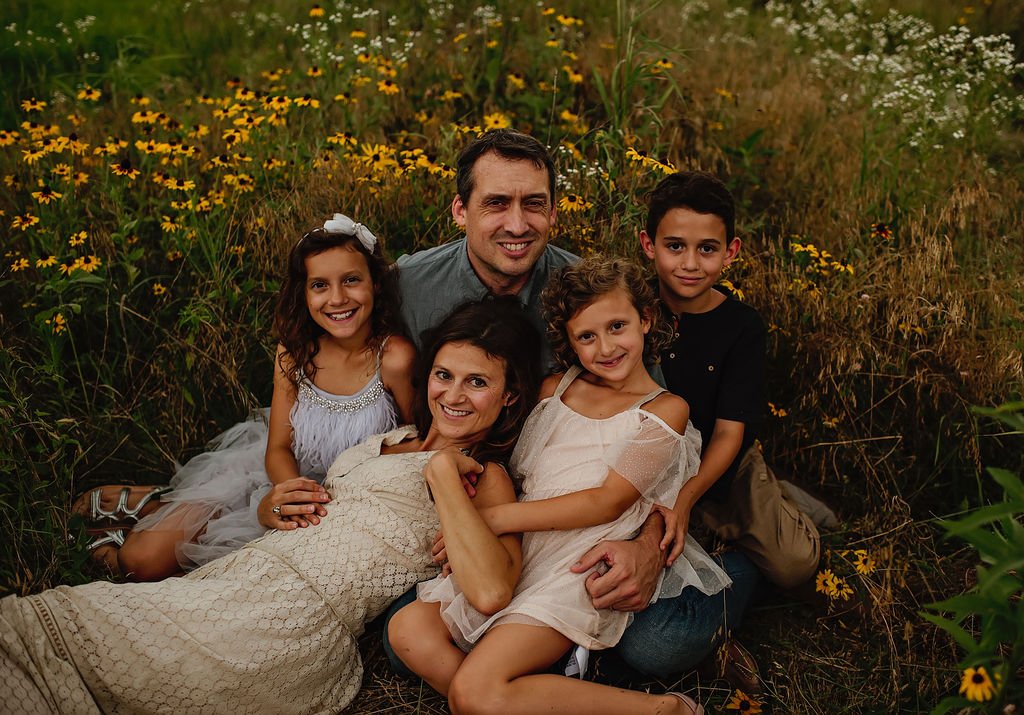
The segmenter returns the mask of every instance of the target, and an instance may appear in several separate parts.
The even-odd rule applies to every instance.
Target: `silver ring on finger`
[[[272,508],[272,512],[280,517],[281,513],[281,505],[277,505]]]

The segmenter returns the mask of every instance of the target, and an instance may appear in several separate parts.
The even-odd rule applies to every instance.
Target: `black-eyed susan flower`
[[[100,267],[102,266],[102,262],[99,257],[90,254],[80,259],[79,266],[80,269],[88,273],[92,273]]]
[[[732,282],[726,279],[720,279],[719,284],[735,296],[737,300],[744,301],[746,298],[745,292],[735,286]]]
[[[310,17],[317,18],[325,16],[325,9],[318,4],[313,4],[310,9],[308,13]]]
[[[871,225],[871,237],[887,241],[892,239],[893,233],[890,227],[886,223],[880,222],[876,222]]]
[[[336,132],[335,134],[327,138],[327,143],[343,146],[354,146],[358,143],[356,137],[350,132]]]
[[[229,78],[226,82],[227,87],[233,89],[237,88],[242,86],[242,81],[239,77],[235,76],[236,77]]]
[[[171,200],[171,207],[176,210],[181,211],[190,211],[193,207],[191,198],[186,200],[181,201]]]
[[[160,225],[162,231],[166,233],[175,233],[181,229],[181,227],[172,216],[162,215],[162,219]]]
[[[132,104],[143,107],[148,106],[151,102],[150,98],[140,93],[136,93],[130,100]]]
[[[485,130],[500,129],[511,127],[511,121],[509,117],[503,113],[499,112],[494,112],[484,116],[483,121],[483,126]]]
[[[68,240],[68,245],[72,247],[76,247],[84,244],[88,237],[87,231],[81,230],[71,235]]]
[[[79,89],[76,96],[78,100],[92,101],[94,102],[99,100],[102,95],[101,91],[86,84],[83,88]]]
[[[67,163],[58,163],[51,169],[50,173],[54,176],[65,179],[71,177],[72,169]]]
[[[392,149],[386,145],[374,144],[364,144],[362,147],[362,154],[359,158],[363,164],[375,172],[380,172],[396,167],[397,163],[394,158],[394,153]]]
[[[506,81],[510,87],[519,90],[525,89],[526,83],[525,78],[523,74],[519,72],[513,72],[506,75]]]
[[[10,265],[10,270],[12,273],[21,271],[29,268],[30,264],[27,258],[22,257],[14,260]]]
[[[977,702],[985,702],[992,699],[996,689],[995,685],[983,665],[976,668],[970,667],[965,669],[959,692],[969,700]]]
[[[558,209],[568,213],[572,213],[584,211],[592,207],[592,203],[586,200],[583,196],[576,194],[565,194],[558,200]]]
[[[731,700],[725,706],[725,710],[734,710],[751,715],[755,715],[762,712],[762,703],[740,690],[735,690]]]
[[[174,262],[183,258],[184,254],[181,250],[173,249],[166,252],[165,257],[170,262]]]
[[[569,82],[573,84],[579,84],[583,82],[583,75],[575,70],[570,65],[564,65],[562,68],[566,75]]]
[[[49,255],[43,258],[38,258],[35,262],[36,267],[45,268],[51,267],[57,264],[57,257],[53,255]]]
[[[60,334],[66,331],[66,322],[64,316],[58,312],[51,318],[44,321],[45,324],[51,326],[54,334]]]
[[[20,105],[23,111],[28,112],[36,112],[41,111],[46,108],[48,102],[33,98],[22,101]]]
[[[237,143],[248,141],[249,135],[248,131],[236,127],[225,130],[222,134],[222,139],[226,142],[229,147]]]
[[[19,216],[15,216],[12,222],[12,230],[18,230],[25,231],[39,223],[40,219],[36,216],[30,213]]]
[[[274,157],[269,157],[263,161],[262,166],[264,170],[271,171],[283,167],[287,164],[282,160],[278,159]]]
[[[9,146],[17,142],[20,136],[18,132],[13,130],[0,130],[0,146]]]
[[[656,73],[666,71],[671,69],[675,66],[671,61],[663,57],[658,60],[652,65],[651,69]]]
[[[865,575],[869,575],[875,570],[876,566],[874,561],[866,550],[859,549],[854,551],[854,567],[857,572]]]
[[[152,182],[160,186],[165,185],[167,181],[171,179],[170,175],[168,173],[161,171],[155,172],[152,178]]]
[[[276,112],[286,112],[290,106],[292,101],[289,97],[282,95],[269,95],[263,99],[263,103],[266,108]]]
[[[147,110],[135,111],[131,118],[131,122],[134,124],[150,125],[156,123],[159,113],[154,111]]]
[[[367,37],[367,33],[360,29],[354,29],[349,34],[350,38],[355,39],[364,39]]]
[[[446,90],[440,97],[442,101],[452,101],[463,97],[463,94],[460,92],[452,90]]]
[[[377,86],[378,91],[386,95],[394,95],[400,92],[398,85],[390,79],[385,79],[378,81]]]
[[[75,186],[80,186],[88,183],[89,179],[89,175],[85,172],[79,171],[74,174],[73,178],[73,182]]]
[[[175,178],[169,178],[164,184],[165,187],[172,190],[181,191],[188,191],[194,189],[196,185],[194,181],[185,179]]]
[[[47,154],[47,150],[37,145],[37,146],[27,149],[22,150],[22,157],[26,164],[31,165],[35,164],[38,160]]]
[[[167,293],[167,288],[163,284],[159,282],[155,282],[152,287],[152,292],[154,296],[158,297],[163,295]]]
[[[734,93],[729,90],[725,88],[719,87],[714,88],[714,93],[719,96],[728,101],[734,101],[736,97]]]
[[[301,97],[294,100],[296,106],[302,107],[319,108],[320,104],[319,100],[313,97],[309,94],[306,94]]]
[[[322,77],[323,73],[319,66],[313,65],[307,69],[306,74],[309,77],[315,78]]]

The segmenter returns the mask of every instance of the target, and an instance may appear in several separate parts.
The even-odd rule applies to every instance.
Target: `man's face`
[[[545,250],[549,232],[555,221],[555,208],[549,194],[547,171],[527,160],[508,160],[492,152],[479,157],[472,168],[473,188],[467,204],[457,195],[452,204],[452,212],[456,223],[465,229],[470,262],[481,281],[495,294],[517,294],[527,282],[530,272]]]

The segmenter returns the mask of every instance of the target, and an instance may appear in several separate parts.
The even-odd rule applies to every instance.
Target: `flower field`
[[[834,507],[842,524],[827,533],[813,601],[775,594],[750,614],[738,635],[760,661],[768,692],[753,700],[693,675],[682,682],[713,707],[754,712],[926,712],[932,709],[1024,712],[1024,627],[1020,560],[998,555],[1002,546],[1024,545],[1023,422],[1010,404],[1024,397],[1024,64],[1024,9],[1011,0],[967,4],[856,0],[505,3],[238,0],[135,3],[42,0],[14,5],[0,30],[0,306],[0,593],[25,594],[93,579],[82,526],[67,513],[74,495],[90,485],[126,481],[161,483],[212,436],[271,398],[272,305],[286,254],[299,237],[338,210],[371,227],[393,257],[459,236],[449,211],[457,151],[482,129],[507,126],[532,133],[552,149],[558,171],[556,244],[578,253],[609,252],[637,258],[645,195],[666,172],[700,168],[721,174],[737,196],[743,252],[725,278],[769,323],[769,422],[763,442],[771,463]],[[447,712],[442,699],[387,672],[371,627],[365,689],[351,712]],[[926,608],[969,590],[974,600]]]

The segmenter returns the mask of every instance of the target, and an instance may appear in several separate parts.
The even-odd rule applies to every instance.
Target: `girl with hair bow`
[[[95,488],[79,499],[74,508],[107,529],[94,543],[94,555],[129,580],[154,581],[192,569],[233,551],[271,529],[290,530],[317,526],[327,511],[328,494],[321,483],[335,456],[367,437],[412,421],[414,345],[400,334],[399,302],[393,273],[374,234],[366,227],[339,213],[322,226],[303,235],[292,249],[275,313],[275,327],[280,342],[275,361],[272,406],[221,434],[211,442],[211,450],[192,459],[171,479],[170,490],[114,485]],[[110,528],[125,519],[139,522],[132,528]],[[133,494],[141,495],[132,508],[127,503]]]

